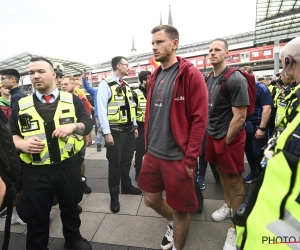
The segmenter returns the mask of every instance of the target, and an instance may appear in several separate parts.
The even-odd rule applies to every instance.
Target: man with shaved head
[[[285,45],[286,46],[282,49],[281,54],[282,65],[284,69],[284,74],[291,77],[296,80],[297,84],[298,83],[300,82],[300,49],[299,51],[300,45],[300,37],[297,37]]]
[[[281,57],[283,70],[281,73],[281,77],[283,81],[288,87],[279,98],[277,105],[277,110],[275,120],[275,131],[277,134],[282,132],[286,127],[291,120],[292,112],[293,108],[297,106],[297,99],[295,93],[300,87],[300,55],[299,51],[300,41],[300,37],[299,37],[292,40],[288,43],[284,47],[281,52]],[[289,81],[286,80],[289,79]]]

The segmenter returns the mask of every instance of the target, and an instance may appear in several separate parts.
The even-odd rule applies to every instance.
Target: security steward
[[[109,171],[108,172],[108,183],[111,199],[110,204],[110,208],[113,213],[119,212],[120,208],[119,198],[120,188],[120,181],[121,183],[121,194],[128,194],[139,195],[142,193],[141,189],[133,186],[129,173],[134,152],[135,143],[135,139],[138,135],[137,124],[135,119],[136,115],[136,105],[134,101],[130,87],[122,78],[128,74],[128,63],[125,57],[118,56],[113,58],[112,59],[111,64],[113,71],[110,77],[102,81],[99,86],[97,95],[98,115],[102,131],[105,138],[106,156],[108,160]]]
[[[139,176],[142,165],[143,158],[145,153],[145,148],[144,127],[145,115],[147,99],[146,91],[147,91],[148,78],[151,74],[151,72],[149,71],[141,71],[139,74],[138,79],[139,77],[140,84],[139,88],[133,90],[133,96],[137,105],[136,110],[136,119],[138,127],[138,138],[136,138],[135,151],[135,162],[134,166],[135,170],[135,180],[138,181]]]
[[[16,148],[20,151],[20,157],[23,162],[22,189],[17,200],[17,210],[23,221],[27,223],[27,233],[26,250],[47,250],[49,235],[49,218],[54,195],[56,194],[61,212],[61,218],[63,226],[63,233],[65,240],[64,246],[66,249],[85,250],[92,249],[90,243],[82,237],[79,230],[81,223],[79,215],[78,203],[82,200],[83,192],[83,184],[81,176],[80,167],[83,160],[81,151],[84,144],[82,136],[88,134],[92,129],[93,122],[78,97],[69,93],[59,91],[55,83],[55,74],[52,63],[48,59],[42,58],[31,58],[29,65],[29,74],[32,84],[36,91],[33,95],[22,98],[13,110],[10,123]]]

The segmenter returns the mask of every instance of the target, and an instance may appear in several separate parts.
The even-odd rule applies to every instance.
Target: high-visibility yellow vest
[[[147,101],[143,93],[140,89],[134,89],[136,90],[132,90],[136,93],[138,101],[138,103],[136,108],[137,110],[136,121],[139,122],[145,122],[145,117],[146,105]]]
[[[262,249],[279,250],[300,249],[300,244],[294,244],[295,241],[299,241],[300,233],[300,164],[299,157],[289,153],[286,149],[292,137],[295,130],[300,125],[300,105],[297,108],[298,113],[291,123],[290,122],[277,140],[275,150],[276,155],[269,159],[265,172],[263,181],[258,193],[256,201],[246,221],[246,227],[240,226],[236,226],[237,235],[236,240],[237,249],[244,250]]]
[[[285,127],[286,127],[288,122],[287,120],[287,116],[290,115],[291,112],[293,107],[293,103],[297,100],[296,93],[297,89],[299,89],[300,88],[300,84],[298,84],[295,88],[291,89],[291,90],[289,94],[283,98],[279,98],[277,102],[277,111],[275,119],[275,129],[281,131],[283,131]]]
[[[38,137],[45,145],[44,150],[39,154],[32,155],[27,153],[21,152],[20,157],[25,163],[35,165],[45,165],[57,163],[69,158],[73,155],[79,152],[84,145],[83,137],[75,134],[71,134],[65,138],[57,138],[51,139],[51,134],[57,127],[69,124],[76,123],[75,108],[73,104],[73,96],[69,93],[60,91],[60,94],[57,107],[52,121],[44,121],[35,108],[33,98],[32,96],[28,96],[19,100],[19,117],[25,114],[31,115],[30,122],[30,128],[24,128],[21,123],[19,118],[18,122],[21,134],[25,140],[34,137]],[[48,144],[51,140],[51,151],[49,153]],[[54,122],[54,127],[53,124],[49,128],[49,124]]]
[[[282,90],[278,88],[277,89],[274,85],[273,87],[276,89],[271,91],[275,91],[275,94],[273,98],[273,104],[276,109],[277,107],[278,102],[281,92],[282,94]]]
[[[132,93],[130,88],[128,84],[124,81],[125,83],[125,91],[121,88],[117,82],[110,78],[106,78],[105,80],[108,84],[111,90],[111,98],[107,106],[107,112],[109,124],[122,124],[131,123],[136,116],[136,104],[134,101]],[[128,118],[128,112],[130,112],[130,121]]]

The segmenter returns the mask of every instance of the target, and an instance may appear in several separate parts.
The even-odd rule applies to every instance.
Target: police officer
[[[147,98],[146,93],[148,81],[148,76],[150,76],[152,72],[148,71],[140,71],[138,78],[139,76],[140,85],[138,89],[134,89],[133,92],[133,96],[137,105],[137,115],[136,119],[138,126],[138,138],[136,138],[135,151],[135,166],[134,164],[135,172],[135,180],[138,181],[139,176],[145,151],[144,127],[144,126]]]
[[[110,208],[113,213],[119,212],[120,208],[119,198],[120,180],[121,182],[121,194],[127,194],[139,195],[142,193],[141,189],[137,188],[132,185],[131,179],[129,173],[134,152],[135,143],[135,139],[138,135],[137,125],[135,120],[136,114],[136,105],[133,99],[132,93],[129,86],[122,78],[128,74],[129,66],[126,57],[118,56],[111,59],[111,63],[113,72],[110,76],[100,83],[97,95],[98,115],[102,131],[105,137],[106,155],[109,164],[108,181],[109,188],[111,199]]]
[[[20,151],[20,157],[23,162],[22,190],[18,197],[17,208],[19,215],[27,224],[27,235],[26,250],[46,250],[49,238],[49,218],[54,196],[56,193],[60,208],[65,240],[64,246],[66,249],[85,250],[92,249],[90,243],[82,237],[79,230],[81,222],[77,204],[82,200],[83,192],[83,184],[80,171],[82,160],[81,150],[84,144],[82,136],[88,134],[92,129],[92,121],[78,97],[69,93],[59,91],[55,83],[55,74],[52,63],[44,58],[31,58],[29,65],[29,76],[36,91],[33,95],[21,99],[13,110],[11,118],[11,125],[15,146]]]

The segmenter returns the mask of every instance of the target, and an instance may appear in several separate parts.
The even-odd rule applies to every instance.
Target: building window
[[[264,50],[263,55],[266,56],[271,56],[272,54],[272,50],[271,49],[269,50]]]
[[[233,55],[232,57],[232,61],[235,62],[239,61],[239,55]]]
[[[197,60],[197,65],[203,65],[203,60]]]

